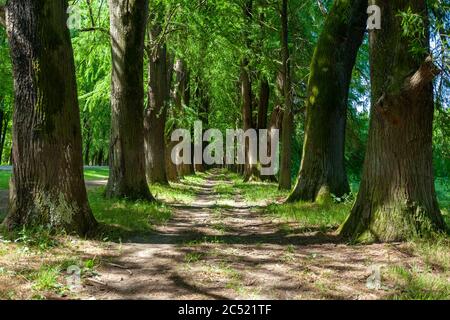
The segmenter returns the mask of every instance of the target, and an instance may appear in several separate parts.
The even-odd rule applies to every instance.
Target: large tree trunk
[[[283,86],[284,106],[283,121],[282,125],[283,129],[282,136],[282,148],[280,169],[279,186],[280,190],[290,190],[292,186],[291,170],[292,166],[291,153],[292,155],[292,138],[294,131],[294,125],[293,123],[294,119],[292,109],[292,93],[290,69],[290,59],[288,37],[288,0],[282,0],[282,11],[281,15],[282,27],[281,37],[282,47],[283,73],[282,71],[283,79]]]
[[[344,161],[345,136],[348,96],[352,73],[358,50],[362,42],[366,27],[368,0],[347,1],[341,0],[336,0],[328,16],[316,47],[311,66],[311,73],[308,86],[306,129],[302,161],[298,181],[288,201],[295,201],[299,200],[312,201],[328,197],[332,194],[341,196],[350,192]]]
[[[161,31],[161,26],[155,24],[150,31],[150,41],[152,48],[149,49],[149,77],[148,106],[145,116],[145,137],[146,159],[146,168],[147,178],[153,183],[164,184],[168,184],[166,166],[166,147],[165,130],[170,94],[169,75],[169,71],[167,49],[165,44],[158,45],[157,40]]]
[[[112,114],[110,156],[110,176],[106,190],[106,196],[133,199],[139,199],[154,200],[149,190],[145,174],[145,163],[143,129],[143,114],[144,108],[143,101],[144,95],[143,80],[144,38],[148,13],[148,0],[132,0],[126,1],[110,0],[110,24],[112,48],[112,66],[111,104]]]
[[[13,66],[15,89],[15,100],[13,138],[13,176],[11,184],[9,214],[4,223],[10,229],[23,226],[49,226],[54,230],[63,230],[84,235],[95,227],[96,223],[89,206],[83,176],[81,130],[73,54],[69,33],[66,24],[67,1],[60,0],[46,1],[29,1],[9,0],[7,10],[7,28]]]
[[[403,1],[380,0],[375,3],[380,6],[383,12],[382,29],[378,31],[372,31],[370,35],[371,53],[372,107],[368,144],[362,180],[359,194],[350,216],[341,229],[341,233],[344,237],[364,242],[379,241],[387,242],[404,240],[412,236],[421,236],[432,231],[445,230],[445,225],[436,198],[432,165],[432,129],[434,108],[432,80],[437,73],[431,58],[427,59],[426,54],[416,55],[411,53],[411,42],[403,34],[399,13],[411,9],[413,13],[421,16],[427,22],[427,9],[425,0]],[[425,49],[429,46],[428,35],[417,39]],[[429,27],[425,24],[425,35]]]

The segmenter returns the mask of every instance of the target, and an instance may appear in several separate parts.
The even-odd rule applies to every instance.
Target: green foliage
[[[58,243],[54,236],[56,235],[49,230],[51,229],[46,227],[40,226],[41,227],[30,228],[24,227],[19,231],[17,233],[13,233],[9,235],[15,242],[20,243],[27,247],[36,248],[42,251],[47,250],[58,245]]]

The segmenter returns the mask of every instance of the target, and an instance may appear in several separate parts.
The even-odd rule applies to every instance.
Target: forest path
[[[218,200],[214,188],[219,183],[232,183],[217,177],[212,172],[203,184],[191,184],[197,195],[196,200],[189,205],[173,204],[174,212],[172,219],[162,226],[157,227],[154,234],[144,239],[133,239],[132,243],[112,244],[106,249],[107,263],[103,263],[98,269],[97,280],[80,293],[81,298],[108,299],[337,299],[377,299],[387,295],[391,290],[369,290],[365,282],[371,274],[369,268],[375,265],[389,266],[408,263],[411,258],[391,245],[349,246],[341,243],[332,235],[322,235],[315,233],[289,234],[283,231],[282,225],[261,214],[258,208],[250,207],[236,194],[233,201]]]

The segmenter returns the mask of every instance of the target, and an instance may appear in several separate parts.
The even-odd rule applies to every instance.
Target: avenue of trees
[[[242,174],[244,181],[265,180],[279,183],[279,189],[292,190],[286,202],[307,201],[320,203],[351,194],[350,180],[360,181],[360,188],[348,218],[339,231],[344,238],[366,242],[376,241],[391,242],[447,230],[435,192],[435,176],[448,176],[450,168],[449,55],[450,2],[438,0],[391,1],[387,0],[318,0],[77,0],[11,0],[0,2],[0,163],[13,165],[8,215],[3,225],[11,229],[32,225],[50,225],[52,229],[85,234],[95,231],[96,223],[89,206],[83,175],[83,165],[109,165],[110,175],[104,196],[132,200],[155,201],[150,185],[154,183],[167,184],[184,176],[209,169],[206,165],[173,165],[170,156],[173,146],[169,136],[175,128],[193,129],[194,121],[201,119],[204,129],[281,129],[280,172],[275,176],[267,177],[260,174],[261,165],[235,165],[227,168]],[[367,29],[368,8],[373,3],[381,9],[381,29]],[[67,27],[67,21],[78,18],[72,29]]]

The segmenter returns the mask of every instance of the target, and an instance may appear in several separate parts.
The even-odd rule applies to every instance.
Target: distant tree
[[[133,199],[141,199],[152,200],[153,198],[149,190],[145,173],[144,134],[143,121],[144,106],[143,67],[144,57],[144,39],[148,13],[148,0],[131,0],[127,1],[109,0],[110,14],[110,26],[112,54],[111,111],[112,109],[109,165],[110,169],[110,175],[106,190],[106,196]]]
[[[297,183],[287,201],[292,202],[300,200],[315,201],[319,197],[328,197],[332,194],[341,196],[350,192],[344,161],[345,137],[348,97],[352,74],[358,51],[365,33],[367,17],[367,0],[358,0],[352,1],[336,0],[326,19],[325,24],[319,38],[313,57],[308,85],[306,107],[307,116],[302,161]]]
[[[292,97],[293,95],[291,81],[290,55],[289,50],[288,9],[288,0],[282,0],[281,19],[282,28],[281,29],[282,65],[282,84],[284,108],[282,126],[282,147],[280,171],[279,186],[280,190],[290,190],[292,186],[291,175],[292,161],[291,157],[292,151],[292,144],[294,129],[294,120],[292,106]]]

